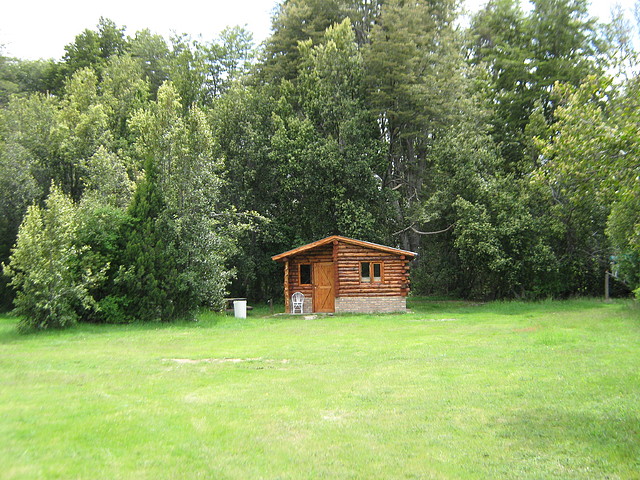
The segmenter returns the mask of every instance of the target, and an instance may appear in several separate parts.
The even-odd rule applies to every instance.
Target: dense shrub
[[[13,250],[8,264],[3,265],[4,273],[11,278],[10,285],[16,289],[15,313],[21,316],[21,329],[41,329],[66,327],[77,322],[80,317],[79,312],[93,310],[97,304],[89,292],[92,286],[104,279],[105,269],[99,266],[94,269],[83,266],[81,259],[84,249],[76,244],[77,220],[77,211],[71,199],[62,193],[58,187],[53,184],[43,209],[36,205],[29,207],[27,214],[19,230],[16,246]]]

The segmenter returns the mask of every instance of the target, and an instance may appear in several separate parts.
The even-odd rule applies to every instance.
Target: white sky
[[[191,34],[194,38],[201,34],[203,40],[213,40],[225,27],[239,25],[245,27],[254,34],[254,42],[259,43],[267,37],[270,31],[272,10],[277,4],[276,0],[59,0],[7,0],[0,9],[0,45],[4,45],[4,55],[26,59],[49,58],[60,59],[64,53],[64,47],[73,42],[76,36],[86,29],[95,30],[100,16],[113,20],[117,25],[126,27],[126,34],[133,36],[136,31],[148,28],[151,32],[168,36],[173,32]]]
[[[94,30],[101,15],[111,19],[119,26],[125,26],[127,34],[132,36],[138,30],[149,28],[152,32],[168,36],[173,32],[190,34],[194,37],[201,36],[203,40],[214,40],[225,26],[244,26],[253,33],[256,43],[263,41],[270,34],[271,14],[279,0],[114,0],[8,0],[0,9],[0,45],[4,45],[3,54],[24,59],[51,58],[60,59],[64,52],[64,47],[74,41],[75,36],[87,28]],[[630,14],[635,0],[592,0],[591,13],[604,19],[608,19],[611,6],[619,2]],[[466,4],[472,12],[487,0],[466,0]]]

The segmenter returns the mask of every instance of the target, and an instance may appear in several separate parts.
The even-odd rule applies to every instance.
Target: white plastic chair
[[[290,313],[296,313],[296,308],[299,308],[299,313],[305,313],[303,312],[304,302],[304,295],[300,292],[296,292],[292,295],[291,300],[292,300],[291,305],[292,312]]]

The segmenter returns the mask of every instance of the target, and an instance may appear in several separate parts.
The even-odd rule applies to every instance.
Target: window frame
[[[359,261],[359,268],[360,284],[379,284],[384,283],[384,262],[378,261],[373,262],[367,261]],[[369,276],[367,277],[363,275],[363,265],[368,265]],[[377,264],[379,267],[379,277],[374,276],[375,272],[375,267]]]
[[[300,263],[298,266],[298,277],[299,285],[304,286],[308,286],[312,285],[313,280],[312,271],[312,263]],[[309,283],[304,283],[303,280],[302,267],[303,267],[308,265],[309,269],[309,275],[308,277]]]

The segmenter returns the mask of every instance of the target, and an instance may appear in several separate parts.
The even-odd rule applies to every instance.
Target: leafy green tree
[[[7,104],[11,95],[18,94],[37,93],[35,92],[45,93],[52,88],[50,81],[51,72],[55,68],[52,61],[39,60],[35,61],[21,60],[2,56],[0,52],[0,107]]]
[[[123,27],[118,27],[111,19],[100,17],[97,27],[97,31],[86,29],[75,37],[74,42],[67,45],[58,72],[58,90],[63,88],[65,79],[70,77],[79,70],[88,68],[93,69],[100,78],[104,66],[109,58],[123,54],[127,49],[127,43]]]
[[[168,56],[166,69],[169,79],[173,85],[181,99],[185,114],[191,106],[195,105],[202,106],[205,102],[205,93],[202,88],[205,83],[207,73],[204,66],[203,53],[203,47],[196,41],[192,40],[190,36],[185,34],[181,35],[174,35],[171,39],[171,48]]]
[[[333,137],[342,145],[346,145],[357,139],[346,137],[343,129],[350,117],[365,113],[363,81],[363,60],[355,40],[355,36],[349,18],[340,23],[329,27],[320,43],[314,46],[311,39],[299,44],[301,71],[299,77],[301,96],[300,100],[302,108],[323,135]]]
[[[128,48],[127,40],[125,36],[125,27],[120,27],[113,21],[107,18],[101,17],[97,25],[99,41],[100,55],[103,59],[108,59],[114,56],[122,55]]]
[[[145,320],[161,319],[165,321],[187,317],[200,305],[221,306],[230,273],[223,264],[233,244],[224,225],[234,220],[219,208],[220,180],[212,135],[203,113],[193,106],[183,118],[180,97],[172,84],[167,83],[159,89],[157,102],[152,103],[149,109],[139,111],[131,121],[136,137],[136,151],[140,158],[145,159],[145,179],[138,186],[128,213],[132,219],[131,228],[123,235],[126,242],[119,281],[123,286],[121,293],[125,310],[134,318]]]
[[[327,28],[336,23],[340,23],[345,17],[340,0],[286,0],[279,5],[273,17],[272,26],[273,33],[266,43],[265,56],[261,70],[261,75],[271,83],[277,84],[281,80],[292,80],[297,77],[299,59],[300,55],[297,48],[298,42],[310,40],[315,44],[319,43]]]
[[[149,98],[149,83],[144,77],[144,72],[141,66],[128,54],[110,58],[106,64],[100,84],[101,96],[100,101],[106,108],[106,112],[109,117],[109,131],[118,139],[121,146],[125,148],[130,140],[127,125],[128,121],[135,111],[145,106]]]
[[[637,21],[635,25],[630,21],[620,5],[614,5],[611,9],[611,21],[604,25],[604,35],[603,42],[607,47],[603,52],[607,68],[607,72],[615,78],[623,79],[627,81],[640,73],[640,52],[637,51],[634,44],[636,39],[640,33],[640,8],[636,7],[636,13]]]
[[[77,228],[76,209],[71,199],[63,194],[59,188],[53,185],[43,210],[35,204],[30,207],[20,228],[16,245],[13,250],[8,264],[3,264],[3,272],[11,278],[10,285],[16,289],[15,308],[16,314],[22,317],[20,327],[24,329],[39,329],[67,327],[78,322],[80,309],[93,309],[95,302],[89,293],[90,287],[104,275],[104,270],[100,269],[93,271],[81,268],[80,260],[81,250],[77,248],[75,236]]]
[[[537,156],[527,156],[525,148],[527,144],[525,129],[536,106],[540,106],[548,123],[552,120],[555,107],[551,93],[555,81],[578,85],[588,74],[598,71],[603,45],[594,19],[588,16],[587,2],[583,0],[534,0],[532,12],[525,14],[521,9],[518,0],[492,0],[473,17],[470,31],[471,41],[471,63],[485,66],[488,72],[489,80],[485,92],[493,106],[492,134],[501,151],[507,170],[522,175],[528,174],[536,165],[529,162]]]
[[[138,184],[131,204],[127,212],[131,221],[123,223],[121,237],[123,245],[117,258],[118,270],[115,276],[113,292],[102,299],[101,304],[106,321],[116,323],[138,321],[170,321],[181,317],[185,312],[177,311],[174,302],[184,293],[178,284],[179,267],[176,257],[176,232],[172,219],[165,214],[166,206],[158,184],[158,176],[154,163],[151,159],[146,165],[145,176]]]
[[[602,250],[601,269],[608,268],[609,254],[617,253],[620,260],[621,276],[633,290],[639,288],[640,254],[638,239],[638,194],[637,168],[640,145],[637,132],[640,84],[637,78],[628,81],[623,89],[613,89],[611,80],[601,77],[591,77],[579,87],[558,86],[557,93],[562,104],[556,111],[555,135],[550,140],[542,139],[542,149],[546,162],[541,170],[556,189],[574,205],[600,210],[604,216],[608,216],[606,232],[613,246]],[[603,233],[604,224],[585,233],[592,236]]]
[[[0,191],[12,193],[0,196],[0,263],[8,261],[12,245],[13,246],[18,233],[18,229],[29,205],[41,195],[36,182],[31,173],[31,169],[29,153],[20,144],[11,142],[7,143],[0,141]],[[4,310],[10,308],[13,296],[11,289],[6,285],[6,277],[0,277],[0,309]]]
[[[385,167],[376,119],[366,107],[363,84],[364,66],[351,23],[347,20],[328,28],[315,45],[310,41],[300,43],[300,73],[292,82],[284,81],[277,87],[236,85],[215,103],[210,115],[225,164],[226,186],[223,195],[224,201],[240,211],[255,211],[265,218],[258,231],[247,232],[242,238],[240,251],[232,263],[238,267],[238,278],[234,285],[238,294],[264,299],[273,298],[276,288],[272,280],[278,270],[269,257],[293,245],[336,233],[382,242],[388,231],[386,201],[389,193],[382,188],[381,180]]]
[[[135,186],[133,181],[128,176],[126,163],[117,154],[110,152],[105,147],[99,147],[95,154],[84,163],[84,174],[83,181],[85,188],[82,199],[85,200],[90,199],[104,205],[125,209],[130,203]]]
[[[272,280],[277,274],[277,267],[269,258],[286,248],[289,231],[276,219],[285,217],[287,208],[286,200],[282,194],[282,187],[286,174],[278,165],[278,158],[271,154],[271,142],[278,111],[282,108],[267,87],[249,86],[235,84],[217,101],[209,112],[209,122],[212,127],[212,133],[217,142],[223,165],[224,186],[221,190],[221,203],[240,212],[257,211],[266,221],[260,223],[258,228],[239,235],[238,249],[228,261],[238,272],[231,286],[232,295],[247,296],[253,299],[265,299],[274,298],[281,287]]]
[[[82,161],[92,157],[100,146],[109,146],[113,141],[113,136],[109,126],[109,120],[108,109],[103,103],[99,96],[97,75],[90,69],[83,69],[76,72],[65,87],[65,97],[62,102],[62,107],[59,111],[55,128],[52,133],[56,154],[47,159],[46,167],[48,172],[48,177],[55,181],[77,201],[81,197],[83,189],[83,174]]]
[[[554,84],[558,81],[575,85],[579,84],[587,75],[596,73],[599,69],[597,61],[600,54],[601,41],[595,18],[588,16],[588,0],[534,0],[534,7],[528,19],[527,29],[531,39],[534,72],[533,77],[538,90],[545,93],[542,100],[551,104],[544,104],[546,114],[550,114],[553,106],[550,96]]]
[[[272,130],[267,146],[269,163],[273,169],[271,175],[278,187],[270,194],[270,203],[280,208],[269,207],[269,217],[286,236],[290,245],[337,233],[380,241],[386,234],[385,221],[380,221],[388,213],[384,205],[386,198],[381,190],[380,177],[384,169],[384,159],[381,155],[376,120],[366,107],[363,86],[364,66],[349,19],[327,29],[316,45],[310,40],[299,44],[299,74],[293,82],[283,81],[275,109],[268,124]]]
[[[167,66],[169,54],[169,48],[166,42],[162,36],[151,32],[147,28],[137,32],[134,37],[128,40],[131,57],[138,62],[140,66],[143,70],[149,85],[151,96],[155,99],[159,87],[168,79]]]
[[[81,313],[81,321],[115,323],[125,323],[130,321],[122,307],[123,304],[118,296],[120,291],[116,282],[122,257],[122,251],[125,244],[124,236],[131,226],[131,218],[127,213],[136,186],[129,178],[125,164],[119,156],[102,147],[87,161],[84,167],[85,175],[83,179],[85,187],[82,198],[78,206],[77,217],[78,226],[75,236],[75,243],[83,250],[79,260],[83,268],[92,271],[104,271],[104,275],[90,286],[89,293],[96,303],[93,309],[83,309]]]
[[[566,294],[566,290],[560,282],[562,265],[555,251],[558,221],[547,213],[554,203],[547,190],[502,173],[499,153],[481,120],[481,112],[476,110],[475,115],[470,114],[458,126],[435,141],[430,152],[430,167],[423,185],[423,203],[418,221],[407,228],[420,231],[420,254],[412,269],[412,290],[424,294],[443,294],[474,298],[533,298]]]
[[[381,140],[385,142],[386,170],[383,178],[384,186],[396,192],[394,220],[399,233],[400,244],[406,249],[415,251],[419,248],[420,236],[410,226],[420,221],[421,211],[424,196],[423,183],[428,174],[429,152],[435,140],[460,120],[459,113],[465,109],[460,102],[467,88],[464,81],[462,60],[454,33],[455,3],[447,0],[436,2],[414,2],[390,1],[384,4],[379,18],[372,30],[369,43],[364,50],[365,81],[369,106],[378,119]]]
[[[339,24],[346,19],[350,19],[356,38],[356,43],[360,47],[369,43],[371,30],[379,18],[385,0],[286,0],[278,5],[272,19],[273,34],[266,42],[261,66],[258,76],[267,83],[276,84],[282,80],[294,80],[298,74],[300,55],[297,44],[310,40],[315,45],[321,43],[326,29],[335,24]]]
[[[569,284],[574,278],[562,275],[567,272],[554,249],[556,237],[553,230],[559,224],[544,214],[542,206],[549,203],[549,198],[542,192],[537,192],[524,188],[511,175],[504,178],[495,178],[492,185],[485,186],[472,202],[459,198],[454,204],[457,216],[453,234],[454,240],[453,245],[457,253],[462,273],[457,275],[462,288],[458,295],[479,298],[535,298],[566,295],[574,285]]]
[[[65,74],[69,75],[80,69],[94,66],[102,60],[99,34],[92,30],[86,29],[76,36],[74,42],[65,47],[65,53],[63,56],[63,61],[65,64]]]
[[[489,79],[485,93],[493,104],[492,134],[496,142],[500,147],[502,155],[509,162],[517,162],[523,155],[523,134],[536,98],[536,93],[531,89],[533,69],[527,27],[527,19],[520,6],[519,0],[492,0],[472,18],[470,33],[472,39],[471,52],[471,63],[486,67]]]
[[[300,212],[300,216],[309,218],[317,225],[306,230],[326,233],[340,233],[381,242],[387,233],[381,220],[389,213],[384,204],[388,199],[387,192],[381,188],[380,181],[385,165],[385,157],[379,153],[383,144],[379,141],[376,120],[365,104],[364,75],[364,64],[350,20],[346,18],[342,23],[329,27],[318,45],[312,45],[311,40],[299,44],[301,59],[301,68],[297,83],[301,112],[313,127],[314,140],[309,139],[310,150],[301,156],[299,164],[291,167],[300,169],[299,180],[307,183],[298,190],[304,193],[305,201],[310,211]],[[289,125],[297,124],[286,119]]]
[[[254,46],[252,34],[241,27],[225,28],[221,33],[218,40],[202,46],[204,67],[206,71],[206,76],[204,86],[205,92],[209,103],[230,88],[231,84],[249,73],[254,53]]]
[[[54,98],[40,94],[34,94],[23,97],[12,97],[8,105],[0,111],[0,190],[8,193],[1,196],[0,205],[0,262],[7,262],[18,233],[18,229],[29,205],[40,202],[45,197],[51,182],[47,166],[55,152],[52,132],[56,123],[59,102]],[[0,307],[9,308],[13,298],[13,291],[7,287],[4,276],[0,281]]]
[[[124,241],[123,236],[128,230],[131,220],[126,209],[114,205],[107,199],[89,194],[84,197],[78,206],[77,215],[77,228],[75,234],[75,243],[81,251],[78,262],[82,269],[89,271],[100,271],[104,273],[90,285],[87,290],[93,301],[91,308],[83,308],[79,310],[79,321],[87,322],[112,323],[126,323],[130,321],[122,307],[123,303],[118,295],[120,291],[117,282]]]
[[[209,42],[202,42],[191,39],[188,35],[177,35],[172,38],[172,48],[167,60],[166,73],[181,97],[185,111],[193,105],[200,107],[209,106],[235,81],[239,80],[249,71],[254,53],[252,35],[245,29],[238,27],[224,29],[217,40]]]
[[[23,165],[28,168],[43,192],[47,192],[51,181],[50,166],[52,159],[56,154],[56,142],[54,138],[54,133],[57,123],[60,102],[56,97],[40,94],[35,94],[22,98],[12,98],[8,106],[1,111],[2,119],[0,127],[4,146],[14,152],[20,152],[24,159]]]

